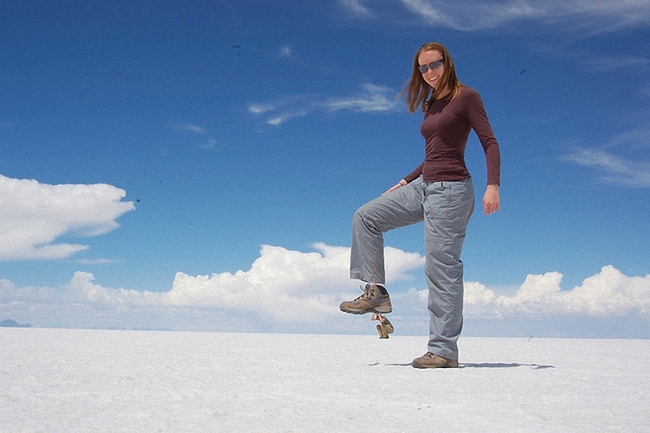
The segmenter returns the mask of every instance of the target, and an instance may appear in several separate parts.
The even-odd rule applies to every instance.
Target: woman
[[[429,290],[430,334],[427,353],[413,361],[413,366],[419,368],[458,367],[457,340],[462,330],[463,286],[463,264],[460,257],[467,226],[474,207],[474,189],[464,158],[466,144],[471,128],[475,131],[485,152],[487,164],[487,187],[482,200],[485,215],[499,210],[500,151],[480,97],[476,91],[460,83],[456,75],[453,60],[445,47],[438,43],[426,43],[415,54],[411,80],[405,89],[408,108],[411,113],[421,108],[425,116],[420,128],[425,141],[425,159],[415,170],[381,196],[369,202],[357,210],[353,218],[350,274],[352,278],[366,282],[364,294],[352,301],[343,302],[340,307],[342,311],[355,314],[374,313],[389,313],[392,309],[389,295],[385,288],[384,251],[383,232],[424,221],[425,237],[425,274]]]

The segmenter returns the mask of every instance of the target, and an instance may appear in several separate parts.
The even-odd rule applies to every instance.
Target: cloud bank
[[[293,251],[277,246],[262,246],[259,256],[248,270],[192,276],[178,271],[168,291],[157,292],[104,287],[96,283],[93,274],[78,271],[64,287],[17,287],[8,280],[0,280],[0,316],[37,326],[103,328],[157,328],[181,330],[241,330],[259,332],[271,329],[287,329],[298,332],[310,329],[349,331],[341,326],[366,326],[366,322],[346,320],[337,307],[341,301],[358,295],[347,276],[350,248],[315,244],[312,252]],[[611,266],[604,266],[599,273],[584,280],[582,285],[569,290],[561,289],[562,274],[555,272],[528,276],[515,293],[502,293],[477,282],[466,282],[465,307],[466,318],[484,318],[506,320],[515,317],[537,318],[551,316],[603,317],[630,316],[650,320],[650,276],[627,276]],[[395,317],[405,329],[409,322],[420,323],[426,318],[427,290],[421,287],[392,293]],[[423,256],[386,247],[388,288],[400,281],[414,281],[412,271],[421,272]]]
[[[638,315],[650,317],[650,275],[643,277],[627,277],[611,265],[602,268],[599,273],[584,280],[582,285],[570,290],[561,290],[562,273],[551,272],[541,275],[528,275],[514,296],[500,295],[479,283],[467,283],[465,300],[469,315],[504,317],[510,315],[576,315],[602,317],[611,316]]]
[[[132,202],[121,201],[126,195],[124,190],[105,184],[81,185],[54,185],[42,184],[34,180],[13,179],[0,175],[0,253],[0,261],[40,259],[52,260],[66,258],[80,251],[87,249],[87,245],[64,243],[56,243],[56,239],[64,235],[73,235],[85,237],[104,234],[118,227],[117,218],[135,208]]]

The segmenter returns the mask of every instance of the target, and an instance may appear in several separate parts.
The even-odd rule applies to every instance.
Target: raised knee
[[[353,217],[354,219],[363,221],[367,219],[368,212],[367,211],[367,205],[362,205],[364,206],[359,207],[354,213]]]
[[[357,225],[362,226],[374,233],[378,233],[382,231],[378,228],[378,223],[373,215],[369,206],[363,205],[354,212],[353,219],[353,225]]]

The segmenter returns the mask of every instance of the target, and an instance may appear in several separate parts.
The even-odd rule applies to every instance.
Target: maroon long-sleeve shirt
[[[463,87],[459,95],[454,99],[443,99],[433,101],[427,109],[420,130],[426,142],[425,147],[425,158],[423,163],[403,180],[410,182],[423,174],[423,181],[431,182],[464,180],[470,176],[465,163],[465,150],[470,131],[474,129],[480,141],[486,156],[487,170],[487,183],[500,185],[500,154],[498,142],[495,137],[480,96],[474,89]]]

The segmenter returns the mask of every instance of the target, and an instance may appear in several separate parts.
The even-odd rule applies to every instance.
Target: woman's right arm
[[[396,184],[390,188],[381,195],[383,195],[387,194],[399,188],[408,184],[408,182],[404,179],[402,179]]]
[[[385,192],[381,195],[384,195],[406,185],[417,178],[422,174],[422,170],[424,163],[422,163],[410,174],[401,180],[396,184],[390,188]]]

